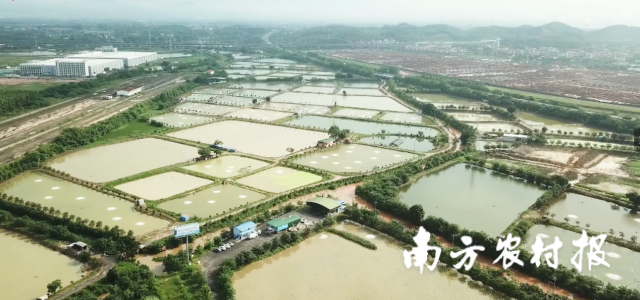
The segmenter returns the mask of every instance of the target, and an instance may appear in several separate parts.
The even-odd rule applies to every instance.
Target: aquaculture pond
[[[248,109],[243,109],[226,115],[226,117],[233,118],[237,118],[254,120],[267,121],[273,121],[287,117],[292,115],[292,113],[280,112],[279,111],[263,110],[247,108]]]
[[[232,148],[238,151],[265,157],[278,157],[290,154],[287,148],[292,148],[296,151],[315,146],[318,141],[329,137],[328,133],[279,126],[230,120],[228,121],[217,122],[167,134],[170,136],[187,140],[212,144],[217,140],[222,141],[226,147]]]
[[[153,138],[142,139],[81,150],[52,160],[48,163],[53,169],[68,173],[74,177],[93,182],[106,182],[129,176],[146,171],[191,160],[199,156],[197,148]]]
[[[434,148],[433,144],[429,140],[422,138],[413,137],[393,136],[372,136],[359,139],[358,142],[373,145],[385,146],[390,147],[395,147],[406,150],[421,152],[427,152],[433,150]]]
[[[236,180],[236,182],[261,190],[273,193],[281,193],[290,190],[313,183],[321,181],[322,177],[314,174],[293,169],[278,166]]]
[[[346,82],[342,85],[346,88],[362,88],[373,89],[377,89],[379,85],[378,83],[370,82]]]
[[[484,122],[491,121],[498,121],[501,120],[497,117],[493,115],[488,114],[472,113],[467,113],[455,112],[457,113],[448,112],[447,114],[458,120],[466,122],[475,122],[480,121]]]
[[[276,91],[258,90],[244,89],[235,92],[231,95],[241,97],[247,97],[264,98],[272,96],[278,92],[274,92]]]
[[[238,107],[225,106],[209,104],[199,103],[184,103],[175,108],[175,112],[189,113],[193,113],[209,115],[222,115],[242,109]]]
[[[344,230],[369,240],[377,246],[377,250],[370,250],[336,235],[324,232],[310,238],[273,256],[251,264],[236,272],[232,278],[237,298],[247,300],[297,300],[301,299],[312,300],[344,300],[363,299],[374,300],[403,299],[428,299],[449,300],[472,299],[477,300],[506,299],[494,294],[474,288],[454,275],[436,270],[430,272],[426,267],[422,275],[416,267],[406,268],[402,259],[403,248],[396,242],[368,228],[346,225],[338,225],[337,229]]]
[[[329,94],[333,94],[335,90],[335,87],[330,87],[310,86],[302,86],[296,89],[293,91],[298,92],[314,93]]]
[[[563,221],[567,218],[570,223],[580,222],[580,226],[590,225],[590,229],[600,232],[608,232],[613,229],[615,236],[620,236],[620,232],[624,233],[626,240],[633,236],[640,236],[640,215],[632,214],[626,209],[621,207],[616,209],[611,203],[601,200],[574,193],[568,193],[561,196],[560,200],[554,202],[547,211],[551,214],[555,214],[555,219]]]
[[[557,120],[544,117],[533,113],[525,112],[517,112],[516,114],[523,122],[525,124],[535,129],[541,129],[545,126],[549,132],[553,132],[555,133],[559,130],[562,132],[566,131],[569,132],[573,132],[577,136],[579,132],[584,133],[600,132],[601,131],[594,128],[587,127],[581,124],[573,124]]]
[[[363,145],[351,144],[342,144],[295,159],[294,163],[320,169],[331,172],[365,172],[399,163],[416,157],[416,155],[408,153]]]
[[[231,184],[225,184],[212,187],[186,196],[182,198],[169,201],[160,204],[159,208],[181,214],[185,214],[191,216],[207,217],[225,213],[234,208],[264,199],[265,195],[243,188],[235,186]]]
[[[625,286],[636,289],[640,289],[640,275],[635,268],[631,267],[640,265],[640,253],[606,242],[599,248],[606,253],[605,260],[610,266],[598,265],[592,266],[590,272],[589,269],[587,255],[589,248],[585,249],[581,274],[595,277],[605,282],[617,286]],[[572,245],[572,242],[578,240],[581,236],[581,234],[553,226],[538,225],[534,225],[525,236],[524,248],[531,252],[531,247],[535,242],[538,235],[546,245],[552,244],[556,236],[564,245],[558,250],[559,264],[571,268],[575,268],[571,261],[578,248]]]
[[[341,109],[339,110],[332,115],[334,116],[338,116],[355,118],[370,119],[380,113],[377,111],[368,110],[354,109]]]
[[[31,300],[47,294],[46,285],[59,278],[65,287],[72,281],[77,281],[82,278],[80,275],[82,263],[28,240],[24,237],[5,231],[0,231],[0,243],[3,249],[0,256],[0,261],[4,274],[0,283],[0,290],[2,294],[2,299],[27,300]]]
[[[201,162],[191,165],[183,167],[185,169],[219,178],[225,178],[234,177],[243,174],[249,173],[269,165],[269,163],[254,159],[239,156],[223,155],[221,157]]]
[[[176,172],[168,172],[129,182],[114,187],[122,191],[142,198],[146,200],[158,200],[166,198],[213,183],[212,181],[197,177]]]
[[[360,96],[329,95],[323,94],[302,93],[288,92],[273,97],[272,101],[277,102],[303,104],[327,106],[336,106],[386,111],[409,112],[412,110],[388,97]]]
[[[0,187],[1,192],[12,196],[21,198],[31,202],[37,203],[45,207],[52,207],[64,214],[64,213],[92,221],[99,222],[110,227],[118,226],[126,231],[133,230],[136,235],[141,235],[153,230],[165,227],[169,222],[137,212],[133,209],[134,204],[123,199],[107,195],[86,187],[43,174],[30,172],[19,175],[4,184]]]
[[[417,114],[411,113],[386,113],[379,119],[382,120],[389,121],[397,123],[423,124],[423,116]]]
[[[183,114],[175,113],[170,113],[162,115],[152,118],[152,120],[162,123],[166,126],[173,127],[184,127],[198,125],[213,121],[213,119],[206,117]]]
[[[524,212],[544,191],[537,186],[483,169],[477,167],[473,168],[460,164],[448,167],[448,168],[430,173],[422,177],[415,182],[401,188],[400,200],[408,205],[421,204],[426,214],[443,218],[449,222],[470,230],[483,231],[492,237],[500,234],[518,217],[519,213]]]
[[[368,121],[361,121],[348,119],[324,117],[322,116],[304,116],[287,122],[286,124],[312,128],[317,128],[327,130],[332,126],[335,125],[342,129],[348,129],[352,132],[362,134],[377,134],[382,133],[383,129],[387,134],[398,133],[396,134],[418,135],[419,132],[422,132],[424,136],[433,136],[437,135],[438,131],[434,129],[427,127],[401,125],[384,123],[379,123]]]
[[[377,89],[367,88],[342,88],[344,89],[340,90],[338,94],[344,94],[346,91],[346,95],[354,95],[373,96],[384,96],[385,94],[381,92],[381,91]]]
[[[259,90],[268,90],[277,91],[281,90],[285,91],[290,89],[295,86],[295,85],[287,83],[260,83],[250,82],[247,82],[243,83],[232,84],[229,88],[239,88]]]
[[[331,108],[324,106],[301,105],[297,104],[285,103],[265,102],[267,103],[263,103],[263,108],[267,109],[298,113],[303,114],[314,114],[323,115],[329,113],[331,110]]]
[[[482,102],[478,101],[473,101],[469,99],[464,98],[450,95],[442,94],[410,94],[414,96],[417,100],[425,102],[429,102],[433,104],[438,107],[441,107],[449,105],[453,105],[457,107],[459,106],[474,107],[478,107],[482,106]]]
[[[490,122],[484,123],[466,122],[471,126],[475,128],[480,132],[516,132],[519,130],[523,133],[524,129],[515,124],[509,123],[498,123]]]

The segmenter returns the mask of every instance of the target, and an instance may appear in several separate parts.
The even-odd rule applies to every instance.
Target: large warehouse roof
[[[330,211],[335,209],[341,206],[341,203],[335,200],[330,199],[322,197],[317,197],[307,201],[307,205],[311,204],[313,205],[322,207]]]
[[[56,65],[56,61],[60,60],[59,58],[57,59],[52,59],[41,61],[35,62],[31,62],[20,64],[23,65],[47,65],[54,66]]]

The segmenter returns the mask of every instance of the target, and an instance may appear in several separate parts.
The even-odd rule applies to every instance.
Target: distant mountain
[[[441,24],[422,26],[413,26],[405,23],[380,27],[358,27],[335,25],[308,28],[289,34],[284,33],[274,40],[289,43],[305,42],[314,43],[349,43],[368,42],[374,40],[393,40],[404,43],[411,43],[423,41],[475,41],[483,39],[490,39],[501,38],[504,44],[516,43],[521,44],[551,45],[593,42],[609,42],[640,43],[640,27],[633,27],[618,25],[592,31],[585,31],[557,21],[540,26],[528,26],[510,27],[492,26],[463,29]]]

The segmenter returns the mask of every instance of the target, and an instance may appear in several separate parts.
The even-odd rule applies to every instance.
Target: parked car
[[[230,242],[228,243],[226,244],[232,246],[236,245],[232,242]]]
[[[217,248],[218,252],[224,251],[228,248],[224,245],[222,246],[221,246]]]

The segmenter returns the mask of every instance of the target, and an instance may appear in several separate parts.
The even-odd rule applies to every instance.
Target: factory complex
[[[96,51],[89,51],[76,54],[70,55],[65,58],[59,58],[36,62],[33,62],[20,64],[20,76],[47,76],[70,77],[91,77],[108,72],[108,71],[132,67],[146,63],[156,61],[158,58],[156,52],[120,52],[115,48],[110,46],[97,48]]]

